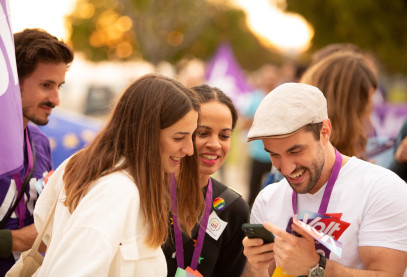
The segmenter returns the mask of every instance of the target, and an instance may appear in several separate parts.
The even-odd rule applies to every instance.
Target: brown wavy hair
[[[150,235],[146,241],[148,245],[155,247],[161,245],[168,235],[169,215],[170,208],[169,179],[162,169],[160,154],[160,131],[176,123],[191,110],[199,111],[199,98],[195,92],[186,88],[177,81],[160,75],[148,74],[138,79],[127,88],[118,101],[105,128],[100,132],[89,146],[73,156],[67,164],[63,178],[67,197],[65,203],[71,213],[75,210],[82,197],[86,194],[93,182],[99,178],[115,172],[125,170],[131,175],[139,191],[141,208],[150,229]],[[188,234],[198,221],[204,206],[204,200],[198,184],[198,160],[194,150],[194,155],[185,157],[181,160],[180,169],[180,177],[177,185],[179,190],[179,211],[178,216],[181,229]]]
[[[367,133],[372,132],[372,124],[370,120],[370,113],[372,109],[372,105],[371,90],[377,89],[377,79],[362,55],[351,51],[339,51],[323,58],[308,68],[303,75],[300,82],[312,85],[318,87],[324,94],[327,100],[328,110],[328,115],[332,123],[332,128],[331,142],[340,152],[346,155],[364,158],[364,153],[367,141]]]
[[[33,28],[31,29],[25,29],[20,32],[14,33],[14,39],[17,69],[20,82],[21,82],[28,76],[36,70],[38,63],[64,63],[68,65],[74,60],[74,54],[71,48],[61,40],[41,29],[37,28]]]

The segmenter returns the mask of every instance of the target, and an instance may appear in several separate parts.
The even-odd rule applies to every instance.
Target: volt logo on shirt
[[[206,232],[209,235],[214,239],[217,240],[223,232],[226,227],[228,223],[225,221],[221,220],[218,216],[214,210],[210,215],[209,218],[207,227]]]

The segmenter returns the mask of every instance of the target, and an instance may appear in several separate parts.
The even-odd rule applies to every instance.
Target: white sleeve
[[[51,243],[40,272],[40,276],[107,276],[113,259],[117,252],[126,232],[130,229],[136,238],[136,224],[139,213],[139,195],[135,184],[123,174],[119,176],[103,178],[103,182],[98,180],[81,201],[71,216],[66,216],[68,220],[59,224],[56,217]],[[60,215],[64,216],[63,209]]]
[[[89,229],[73,228],[65,234],[63,239],[52,253],[47,253],[42,267],[40,272],[40,276],[57,276],[61,277],[76,276],[107,276],[107,275],[111,262],[116,251],[109,239],[95,229]]]
[[[264,206],[267,204],[262,202],[264,202],[262,195],[262,190],[256,198],[253,205],[250,216],[250,223],[255,224],[264,224],[262,223],[266,221],[264,218],[263,215]]]
[[[386,247],[403,251],[407,251],[407,214],[406,210],[407,190],[407,184],[394,174],[386,174],[377,179],[375,186],[376,189],[369,192],[369,201],[363,212],[363,219],[359,233],[359,246],[375,246]]]

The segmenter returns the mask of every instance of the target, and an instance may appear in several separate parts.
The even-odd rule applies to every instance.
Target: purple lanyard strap
[[[202,249],[207,226],[211,209],[212,195],[212,183],[209,177],[209,182],[206,194],[205,201],[205,209],[203,217],[202,217],[197,240],[193,255],[191,262],[191,269],[196,270],[198,265],[199,259]],[[178,225],[177,218],[177,200],[176,181],[174,175],[172,175],[171,194],[171,201],[174,231],[176,252],[177,266],[185,270],[184,263],[184,257],[183,248],[182,233]]]
[[[25,199],[24,194],[21,198],[15,211],[19,220],[19,226],[21,229],[24,225],[24,223],[26,212]],[[26,127],[25,134],[26,143],[28,158],[28,165],[24,176],[24,180],[27,178],[32,168],[33,164],[33,157],[31,145],[29,139],[27,128]],[[14,180],[16,184],[18,195],[17,193],[16,199],[22,192],[23,194],[22,189],[23,183],[20,175],[18,172],[13,175]]]
[[[336,156],[334,165],[332,171],[325,189],[321,203],[318,212],[320,214],[326,213],[328,204],[330,199],[333,188],[339,174],[339,172],[341,168],[342,160],[342,156],[336,148],[335,151]],[[292,197],[292,205],[294,214],[298,213],[297,212],[297,193],[293,190]]]

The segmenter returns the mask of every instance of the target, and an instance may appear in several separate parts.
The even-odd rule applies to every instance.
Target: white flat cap
[[[326,99],[321,91],[316,87],[310,85],[299,83],[286,83],[277,87],[264,97],[255,114],[253,123],[248,134],[248,141],[256,140],[267,137],[280,136],[288,136],[308,124],[315,123],[319,123],[328,118],[327,109],[327,104]]]

